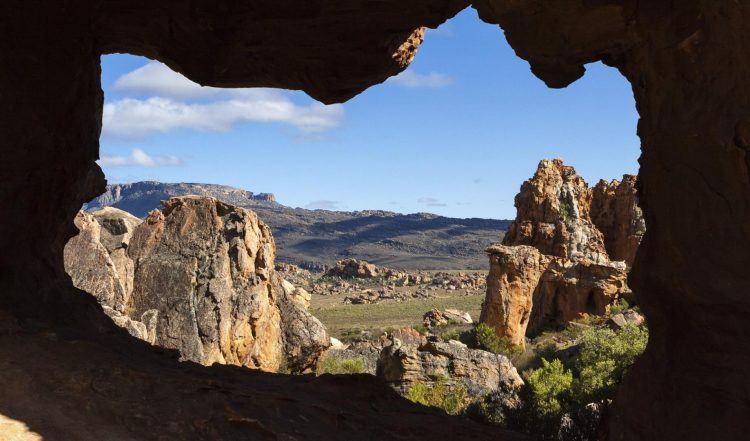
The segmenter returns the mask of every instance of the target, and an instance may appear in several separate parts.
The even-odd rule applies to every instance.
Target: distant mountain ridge
[[[271,227],[277,244],[278,261],[314,266],[331,265],[341,258],[354,257],[381,265],[406,269],[485,269],[488,265],[484,250],[491,243],[501,240],[511,221],[473,218],[467,219],[450,218],[428,213],[402,214],[380,210],[370,210],[350,212],[293,208],[277,203],[272,193],[257,193],[223,185],[194,183],[167,183],[146,181],[127,184],[109,185],[105,193],[84,205],[84,210],[93,211],[101,207],[111,206],[124,210],[142,218],[150,211],[161,207],[161,201],[172,197],[190,195],[211,196],[223,202],[253,210]]]

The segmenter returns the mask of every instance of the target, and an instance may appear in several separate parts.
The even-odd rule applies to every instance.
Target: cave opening
[[[66,252],[66,264],[76,286],[93,293],[115,323],[143,341],[179,351],[182,359],[204,364],[221,363],[271,371],[315,371],[323,359],[313,354],[325,345],[311,337],[300,351],[298,338],[286,336],[284,313],[313,324],[317,313],[333,338],[347,339],[363,325],[368,333],[418,323],[432,306],[469,305],[468,314],[478,321],[486,292],[473,288],[462,288],[473,301],[460,303],[443,292],[428,295],[437,300],[406,300],[423,306],[424,311],[411,310],[370,323],[357,318],[355,290],[322,294],[312,285],[326,279],[315,273],[302,302],[310,309],[312,317],[291,309],[276,297],[301,299],[296,287],[288,289],[268,271],[295,278],[309,269],[326,268],[349,256],[405,272],[405,286],[424,284],[424,277],[438,278],[448,270],[488,270],[484,248],[501,239],[508,221],[487,219],[482,229],[460,220],[492,216],[538,223],[542,229],[508,244],[537,246],[544,255],[558,253],[552,248],[591,247],[606,255],[603,238],[593,245],[572,237],[589,228],[600,228],[588,214],[595,185],[634,171],[640,144],[634,134],[637,117],[630,89],[619,73],[601,64],[587,65],[588,75],[569,89],[553,91],[533,77],[505,41],[500,30],[481,23],[473,10],[468,10],[427,35],[419,56],[406,71],[341,105],[324,106],[297,92],[268,89],[229,89],[202,87],[157,61],[119,54],[102,57],[103,117],[100,164],[110,180],[106,193],[87,203],[75,224],[84,233],[71,239]],[[600,313],[593,291],[581,302],[563,287],[556,287],[541,315],[526,337],[544,341],[565,330],[567,323]],[[530,213],[514,195],[542,158],[565,157],[567,163],[537,172],[535,185],[543,193]],[[409,248],[425,247],[408,235],[414,232],[445,242],[443,255],[431,257],[424,251],[409,254]],[[546,227],[571,229],[570,237],[552,247],[535,242]],[[267,236],[247,233],[264,227],[268,224],[277,244],[269,259],[263,257],[263,247],[274,247]],[[607,222],[614,223],[613,198],[599,202]],[[316,224],[301,232],[302,240],[287,239],[300,224]],[[174,198],[189,195],[217,198],[218,203]],[[93,270],[83,256],[96,256],[100,274]],[[577,284],[570,276],[556,274],[561,283]],[[243,249],[234,245],[238,240],[260,245]],[[419,224],[448,226],[420,232]],[[372,246],[387,247],[383,254],[372,253]],[[236,311],[252,308],[252,319]],[[333,299],[349,303],[346,309],[334,304]],[[455,51],[474,42],[472,51]],[[389,186],[380,186],[381,177],[389,177]],[[538,362],[524,361],[523,366],[538,367]],[[388,222],[393,216],[404,218],[400,223]],[[427,271],[412,278],[408,271]],[[587,174],[588,184],[575,171]],[[373,307],[368,314],[384,315]],[[296,264],[303,269],[284,272]],[[329,231],[341,237],[322,236]],[[409,117],[409,126],[398,124]]]
[[[2,256],[2,335],[4,397],[1,412],[45,436],[75,438],[75,428],[85,427],[90,440],[115,435],[153,436],[155,424],[112,423],[112,414],[143,415],[173,430],[191,430],[206,437],[238,438],[301,430],[310,438],[324,438],[330,426],[307,402],[334,403],[348,395],[345,432],[355,434],[376,422],[382,434],[397,433],[415,437],[434,437],[437,427],[479,439],[496,437],[487,430],[391,399],[386,390],[367,380],[350,378],[315,380],[256,374],[224,366],[175,365],[170,357],[126,337],[102,313],[98,305],[73,288],[63,269],[63,245],[75,232],[70,221],[82,205],[104,189],[103,175],[96,165],[102,108],[98,54],[128,52],[160,59],[188,77],[212,86],[261,86],[300,89],[327,103],[342,102],[404,69],[414,56],[421,24],[435,27],[468,4],[448,0],[427,6],[414,2],[357,3],[344,10],[314,2],[305,5],[229,4],[138,3],[124,8],[121,2],[31,5],[12,2],[3,6],[3,27],[11,37],[0,42],[5,68],[0,75],[6,104],[1,110],[4,137],[2,198],[8,213],[2,223],[2,249],[15,251]],[[604,426],[606,439],[741,439],[747,428],[747,296],[746,251],[749,243],[750,195],[747,168],[747,34],[740,31],[750,12],[742,2],[573,2],[545,3],[472,1],[483,21],[501,25],[517,55],[530,63],[533,73],[552,87],[566,87],[583,76],[583,66],[599,60],[618,69],[631,83],[641,118],[637,129],[643,143],[637,188],[647,228],[629,277],[652,332],[648,348],[627,376]],[[182,413],[150,405],[178,395]],[[279,406],[269,403],[291,391],[304,399]],[[180,415],[206,415],[209,423],[183,424]],[[214,409],[226,409],[226,395],[237,397],[228,416]],[[256,393],[251,401],[237,391],[237,384]],[[131,397],[126,410],[110,397]],[[66,401],[63,421],[55,403]],[[250,422],[239,431],[236,421]],[[366,13],[367,21],[353,19]]]

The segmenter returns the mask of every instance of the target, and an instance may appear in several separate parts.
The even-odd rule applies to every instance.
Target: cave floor
[[[0,324],[0,439],[27,440],[186,440],[190,439],[233,440],[301,440],[305,439],[348,440],[439,440],[443,439],[502,440],[525,440],[523,436],[447,415],[402,399],[371,376],[292,376],[259,372],[232,366],[205,366],[177,362],[171,353],[153,348],[116,331],[95,340],[72,337],[65,333],[29,328],[4,315]]]

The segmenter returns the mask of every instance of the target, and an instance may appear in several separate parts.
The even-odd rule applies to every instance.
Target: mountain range
[[[330,265],[343,258],[358,258],[383,266],[406,269],[486,269],[488,265],[484,250],[491,243],[501,240],[511,221],[473,218],[451,218],[428,213],[403,214],[379,210],[355,211],[351,212],[294,208],[278,203],[272,193],[256,193],[228,186],[194,183],[167,183],[145,181],[133,183],[109,185],[105,193],[84,205],[84,209],[90,211],[107,206],[119,208],[143,219],[149,211],[161,207],[161,201],[177,196],[194,195],[209,196],[230,204],[253,210],[271,227],[277,244],[278,260],[314,269]]]

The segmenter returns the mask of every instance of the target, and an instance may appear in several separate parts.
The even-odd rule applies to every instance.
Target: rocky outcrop
[[[444,382],[450,387],[459,384],[463,385],[472,397],[479,397],[498,390],[518,390],[523,385],[523,381],[507,357],[480,350],[470,349],[464,344],[454,340],[447,342],[429,341],[420,345],[404,344],[399,339],[394,339],[393,344],[384,348],[378,361],[377,376],[400,393],[405,393],[416,384],[434,385],[438,382]]]
[[[223,204],[211,198],[183,197],[169,200],[162,211],[153,211],[144,222],[120,210],[108,208],[89,214],[81,212],[76,220],[81,232],[66,248],[66,262],[77,286],[95,295],[115,323],[125,328],[134,336],[163,347],[178,350],[183,358],[208,365],[213,363],[232,364],[273,371],[282,367],[294,370],[310,370],[331,343],[322,324],[307,312],[311,295],[283,280],[274,270],[275,245],[269,228],[250,211]]]
[[[592,189],[591,218],[598,229],[603,233],[606,250],[611,260],[620,261],[625,261],[628,266],[632,266],[636,252],[640,244],[646,229],[642,211],[638,204],[638,199],[635,186],[637,177],[632,175],[624,175],[621,182],[617,180],[609,181],[602,180]]]
[[[71,239],[66,246],[64,252],[65,269],[72,279],[75,286],[93,295],[100,303],[120,312],[124,311],[129,294],[129,289],[132,290],[132,265],[121,263],[121,271],[116,267],[107,248],[103,244],[102,237],[107,237],[106,229],[104,235],[100,225],[91,214],[80,212],[75,219],[75,226],[79,229],[79,234]]]
[[[596,262],[607,261],[603,236],[593,224],[589,216],[592,196],[587,184],[575,171],[572,167],[564,165],[560,159],[541,161],[533,178],[523,183],[515,201],[517,212],[516,220],[511,225],[503,240],[503,245],[528,245],[537,248],[542,254],[571,259],[585,258]]]
[[[337,262],[335,266],[329,269],[324,275],[330,277],[353,278],[373,278],[378,277],[381,273],[380,269],[373,264],[363,261],[355,259],[345,259]]]
[[[526,331],[533,333],[550,323],[560,326],[587,315],[603,316],[609,312],[609,307],[620,298],[629,298],[631,294],[626,282],[627,276],[623,262],[597,263],[585,260],[575,262],[554,258],[541,276],[533,295],[533,306]]]
[[[604,222],[606,208],[631,203],[629,213],[637,213],[636,199],[625,197],[630,181],[626,185],[613,184],[613,193],[623,194],[619,199],[605,195],[603,186],[594,193],[572,167],[564,165],[560,159],[541,161],[533,178],[525,182],[516,198],[517,217],[501,245],[494,245],[486,249],[490,259],[490,270],[487,280],[487,292],[480,320],[494,328],[499,336],[509,338],[512,343],[524,347],[526,333],[533,333],[550,323],[564,325],[587,314],[602,315],[607,313],[610,305],[623,296],[633,300],[626,282],[627,276],[625,262],[611,262],[605,247],[605,237],[590,218],[594,213]],[[623,220],[625,215],[613,209],[612,222]],[[621,237],[614,233],[611,237]]]
[[[539,252],[536,248],[529,246],[514,246],[494,245],[487,250],[490,260],[490,269],[487,279],[487,292],[480,316],[480,322],[485,323],[494,329],[499,336],[508,338],[510,342],[521,347],[525,347],[525,337],[534,304],[534,294],[539,284],[542,274],[546,271],[551,259]]]
[[[541,254],[536,248],[525,246],[514,246],[494,245],[487,249],[490,260],[490,269],[487,294],[483,305],[480,321],[494,328],[499,336],[508,338],[513,344],[524,347],[527,333],[533,333],[549,324],[564,325],[585,315],[603,315],[607,313],[610,305],[620,298],[629,297],[631,293],[627,286],[624,262],[595,263],[584,259],[573,261]]]

